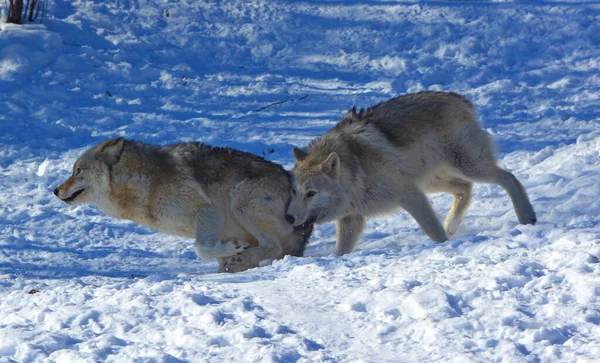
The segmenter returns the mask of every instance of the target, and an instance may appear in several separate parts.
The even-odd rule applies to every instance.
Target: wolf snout
[[[286,214],[285,217],[285,218],[290,224],[294,224],[295,220],[295,217],[290,214]]]
[[[294,224],[294,229],[297,230],[303,230],[314,224],[316,220],[313,218],[309,218],[309,219],[305,221],[306,222],[300,224],[298,223]]]
[[[53,192],[56,196],[64,202],[68,203],[72,202],[78,197],[82,194],[83,194],[85,190],[84,188],[77,190],[70,195],[72,196],[66,197],[62,196],[58,195],[60,194],[59,188],[56,188]]]

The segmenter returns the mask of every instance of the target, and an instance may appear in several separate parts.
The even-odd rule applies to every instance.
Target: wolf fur
[[[72,175],[54,191],[55,195],[68,204],[91,203],[110,216],[130,220],[165,233],[195,239],[196,254],[203,259],[218,258],[220,266],[219,271],[237,272],[258,266],[260,261],[281,258],[285,255],[302,256],[313,226],[297,231],[283,218],[290,199],[291,177],[282,167],[251,154],[228,148],[213,147],[200,143],[182,143],[160,147],[120,138],[106,141],[88,150],[75,162]]]
[[[490,137],[478,125],[472,103],[461,95],[443,92],[421,92],[397,97],[359,112],[353,107],[336,126],[324,135],[312,141],[306,150],[292,149],[296,163],[293,172],[293,184],[292,199],[285,218],[298,229],[310,224],[337,221],[335,254],[341,255],[353,251],[365,227],[365,217],[390,212],[399,207],[404,209],[413,217],[428,236],[435,241],[443,242],[456,233],[469,205],[473,182],[498,184],[509,193],[520,224],[536,224],[536,215],[523,187],[513,174],[497,166]],[[433,211],[425,194],[432,192],[447,192],[454,195],[454,201],[443,226]]]

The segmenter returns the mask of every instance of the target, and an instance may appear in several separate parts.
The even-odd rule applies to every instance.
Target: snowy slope
[[[49,0],[44,25],[0,25],[0,362],[58,361],[257,362],[336,361],[387,362],[423,361],[592,362],[600,356],[600,44],[600,5],[596,2],[531,2],[255,1],[77,1]],[[305,258],[287,258],[270,266],[235,275],[215,274],[217,262],[196,259],[191,241],[159,234],[128,222],[110,219],[91,206],[66,207],[50,191],[69,176],[73,161],[86,148],[106,138],[119,135],[154,143],[198,140],[254,152],[291,168],[291,146],[302,146],[331,127],[353,105],[365,107],[400,94],[426,89],[450,90],[466,94],[477,106],[482,124],[496,140],[501,164],[515,173],[527,189],[539,217],[537,226],[518,226],[508,196],[497,186],[477,185],[474,190],[473,203],[457,237],[439,246],[428,239],[405,212],[371,220],[357,252],[340,258],[331,255],[336,234],[333,224],[317,227]],[[445,194],[431,198],[441,217],[452,200]]]

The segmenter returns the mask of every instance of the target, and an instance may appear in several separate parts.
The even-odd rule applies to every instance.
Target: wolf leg
[[[415,186],[413,186],[400,192],[399,199],[400,206],[408,212],[416,221],[428,237],[437,242],[445,242],[448,238],[439,220],[435,214],[425,194]]]
[[[230,272],[232,273],[244,271],[251,268],[259,267],[260,261],[265,259],[260,251],[256,252],[257,248],[249,248],[248,250],[229,257],[218,259],[219,265],[219,272]],[[298,257],[302,257],[307,244],[313,229],[312,225],[302,230],[295,230],[289,235],[282,240],[282,250],[280,254],[276,259],[280,259],[287,255]]]
[[[435,189],[451,193],[455,197],[451,208],[444,222],[444,228],[448,237],[452,237],[457,231],[468,208],[471,200],[472,184],[471,182],[457,179],[451,180],[442,180],[439,184],[435,186]]]
[[[269,213],[250,215],[246,214],[239,219],[242,226],[253,236],[259,241],[259,247],[253,247],[244,254],[249,261],[244,263],[256,264],[264,260],[273,260],[281,257],[282,249],[281,242],[293,231],[291,227],[285,228],[290,225],[283,222],[283,214],[276,215]]]
[[[363,216],[356,215],[352,216],[346,216],[336,221],[336,244],[334,253],[339,256],[352,252],[354,249],[363,232],[365,225],[365,219]]]
[[[493,154],[493,150],[488,134],[479,128],[474,126],[469,126],[454,135],[452,140],[447,150],[447,160],[448,164],[457,170],[469,180],[477,182],[496,184],[506,190],[510,197],[517,215],[520,224],[535,224],[537,220],[534,210],[523,187],[513,174],[498,167]]]
[[[284,218],[286,206],[283,199],[276,193],[278,185],[270,185],[269,181],[261,180],[241,182],[232,193],[231,208],[236,219],[244,229],[259,241],[259,247],[253,247],[243,255],[249,260],[245,262],[254,265],[263,260],[273,260],[280,257],[282,252],[282,242],[293,232],[293,228]]]
[[[198,257],[205,259],[209,259],[232,256],[247,249],[249,245],[247,241],[220,241],[217,237],[220,231],[223,227],[223,217],[221,213],[214,208],[204,208],[200,213],[197,219],[195,247]]]
[[[521,224],[535,224],[537,220],[535,212],[522,185],[513,174],[494,165],[489,172],[471,173],[463,172],[468,178],[474,181],[484,183],[495,184],[500,186],[509,194],[519,222]]]
[[[512,202],[520,224],[535,224],[537,220],[535,212],[522,185],[513,174],[503,169],[497,168],[492,174],[482,178],[482,181],[499,185],[506,190],[510,197]]]

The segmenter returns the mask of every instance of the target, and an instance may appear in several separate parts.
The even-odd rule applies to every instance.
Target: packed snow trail
[[[197,1],[70,1],[49,0],[44,25],[0,25],[0,340],[0,361],[93,361],[215,362],[420,361],[592,362],[600,355],[600,111],[600,5],[595,2],[325,2],[232,1],[221,4]],[[497,142],[501,165],[514,173],[525,186],[538,215],[537,226],[518,226],[509,197],[498,186],[476,185],[471,206],[456,237],[443,244],[432,243],[404,211],[371,220],[357,251],[342,257],[331,256],[336,235],[333,223],[317,227],[305,258],[287,258],[269,266],[234,275],[216,274],[217,262],[196,259],[192,241],[156,233],[132,223],[108,218],[91,206],[67,207],[50,192],[70,175],[73,163],[83,150],[107,138],[121,136],[158,144],[195,140],[249,151],[292,167],[291,146],[303,146],[332,127],[351,106],[366,107],[400,94],[426,89],[462,92],[477,105],[480,121]],[[433,206],[442,217],[451,205],[450,195],[432,196]]]

